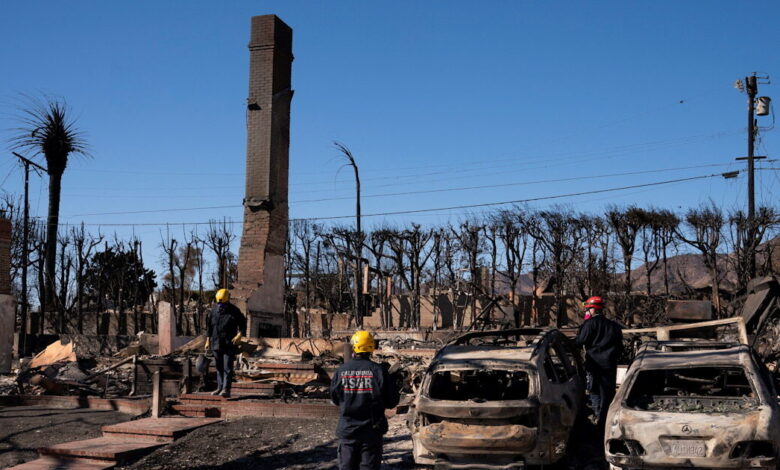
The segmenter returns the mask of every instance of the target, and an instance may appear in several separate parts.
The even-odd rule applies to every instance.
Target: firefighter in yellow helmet
[[[351,359],[340,367],[333,376],[330,388],[332,402],[340,407],[340,417],[336,432],[337,436],[340,440],[338,450],[339,468],[343,470],[362,469],[379,469],[382,457],[382,445],[383,435],[388,431],[388,425],[385,415],[385,409],[393,409],[399,403],[399,391],[385,368],[369,359],[375,348],[374,337],[367,331],[356,331],[350,339],[353,353]]]
[[[206,349],[210,348],[214,351],[217,373],[217,389],[211,394],[230,397],[234,363],[238,351],[237,347],[246,329],[246,319],[239,309],[234,304],[230,303],[230,292],[226,289],[219,289],[216,294],[217,305],[212,309],[207,318],[207,334]]]

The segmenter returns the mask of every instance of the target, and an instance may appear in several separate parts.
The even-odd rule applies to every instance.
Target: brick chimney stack
[[[246,183],[244,205],[244,220],[238,262],[238,281],[233,294],[236,304],[248,315],[250,336],[277,336],[286,330],[284,319],[284,261],[288,224],[288,180],[290,105],[293,93],[291,87],[292,41],[292,29],[274,15],[252,17],[250,43],[250,71],[247,107],[247,140]]]

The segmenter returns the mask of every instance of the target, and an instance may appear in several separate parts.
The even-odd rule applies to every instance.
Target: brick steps
[[[158,442],[172,442],[193,430],[211,424],[221,421],[220,419],[208,418],[188,418],[175,417],[159,419],[149,418],[101,427],[105,437],[118,437],[132,439],[154,440]]]
[[[38,449],[41,458],[13,467],[8,470],[102,470],[132,462],[194,430],[221,421],[218,419],[203,417],[190,418],[182,417],[172,418],[147,418],[102,427],[103,437],[63,443]]]
[[[141,457],[164,445],[164,443],[156,442],[152,440],[130,439],[111,437],[100,437],[86,440],[67,442],[39,449],[40,455],[70,458],[84,458],[107,461],[122,464]]]
[[[51,457],[47,456],[12,467],[8,470],[104,470],[114,468],[115,462],[100,462],[87,459],[70,459]]]
[[[201,417],[219,417],[223,418],[246,417],[321,417],[338,416],[338,407],[325,403],[288,403],[266,400],[238,399],[234,398],[226,399],[222,397],[205,394],[183,394],[179,399],[181,403],[173,404],[170,409],[182,416]]]
[[[173,404],[171,408],[174,413],[184,417],[197,418],[218,418],[220,415],[220,408],[206,405]]]

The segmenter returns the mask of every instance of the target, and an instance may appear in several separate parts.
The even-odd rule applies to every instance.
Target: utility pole
[[[33,166],[36,172],[41,171],[46,172],[46,169],[32,161],[15,152],[11,152],[23,163],[25,172],[24,177],[24,203],[23,226],[22,253],[22,266],[21,285],[22,297],[20,317],[20,333],[18,349],[20,356],[25,353],[26,342],[28,306],[27,271],[29,256],[29,250],[28,246],[29,240],[29,174],[30,166]]]
[[[747,128],[748,138],[748,152],[746,157],[737,158],[737,160],[747,160],[748,184],[748,212],[747,217],[748,261],[747,269],[749,278],[753,279],[756,275],[756,249],[759,241],[756,240],[757,232],[755,213],[755,160],[763,159],[767,156],[754,156],[754,147],[757,128],[757,123],[755,117],[756,97],[758,93],[758,78],[755,72],[751,76],[745,77],[744,90],[748,96],[748,124]],[[737,87],[742,91],[743,89],[742,84],[738,80]],[[760,78],[766,79],[768,84],[768,76]],[[766,113],[759,112],[759,115],[765,115]]]

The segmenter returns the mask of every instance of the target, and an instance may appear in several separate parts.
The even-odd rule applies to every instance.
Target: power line
[[[511,204],[515,204],[572,197],[583,195],[605,193],[640,188],[664,185],[723,176],[722,172],[713,174],[690,177],[626,186],[548,196],[506,201],[486,203],[462,205],[438,208],[419,209],[365,214],[361,217],[373,217],[393,215],[415,214],[431,212],[487,207]],[[213,222],[188,222],[138,223],[99,223],[83,224],[87,226],[151,226],[206,225]],[[319,217],[298,218],[290,219],[291,221],[302,220],[335,220],[355,217],[351,213],[350,215]],[[242,221],[233,221],[229,220],[224,222],[230,224],[242,223]],[[81,224],[64,223],[60,225],[79,225]]]
[[[562,198],[583,195],[611,192],[629,189],[662,185],[695,180],[722,176],[721,172],[715,174],[705,175],[664,181],[612,188],[603,189],[557,195],[489,203],[472,204],[447,207],[443,208],[423,209],[367,214],[361,215],[364,217],[370,217],[392,215],[411,214],[447,210],[476,208],[511,204],[515,204]],[[331,220],[349,218],[355,217],[353,214],[346,216],[320,217],[305,218],[300,220]]]
[[[223,206],[212,206],[188,208],[155,209],[153,210],[125,211],[109,212],[99,213],[77,214],[68,217],[68,218],[84,216],[111,215],[133,214],[148,213],[173,212],[202,210],[219,209],[225,209],[243,207],[239,205],[225,205]]]
[[[562,163],[567,162],[573,163],[617,156],[630,152],[635,152],[643,150],[655,150],[672,146],[684,145],[703,140],[710,140],[741,133],[742,129],[735,131],[722,131],[710,134],[699,134],[663,140],[635,143],[586,151],[574,151],[548,155],[534,155],[520,167],[529,165],[532,161],[543,158],[548,162]],[[505,168],[505,165],[495,165],[504,162],[512,163],[518,161],[518,157],[500,158],[488,158],[481,156],[475,161],[455,162],[449,162],[445,164],[414,167],[399,167],[388,169],[366,169],[366,173],[385,172],[396,170],[433,169],[442,168],[446,170],[424,173],[414,173],[394,176],[394,179],[403,178],[416,178],[472,171],[469,167],[477,167],[482,169]],[[128,174],[169,176],[173,174],[181,176],[244,176],[244,173],[180,172],[176,171],[160,172],[150,171],[85,169],[75,168],[70,172],[93,172],[109,174]],[[331,184],[331,182],[318,181],[298,183],[298,185],[310,187],[315,184]],[[387,179],[387,175],[365,178],[366,181]],[[547,168],[555,165],[536,166],[531,168]],[[485,160],[490,160],[491,166],[485,166]],[[347,182],[350,180],[339,180],[334,182]],[[473,178],[473,173],[465,177]],[[314,174],[321,175],[322,171]]]
[[[361,198],[372,198],[409,195],[448,192],[481,189],[489,189],[501,187],[507,187],[537,184],[574,181],[592,179],[646,174],[663,172],[702,168],[707,167],[730,166],[732,163],[724,163],[720,164],[709,164],[693,166],[671,168],[652,170],[647,170],[575,177],[527,181],[486,185],[459,187],[414,191],[387,193],[365,195]],[[291,204],[353,199],[350,197],[337,197],[333,198],[327,198],[293,201]]]
[[[362,198],[369,198],[384,197],[430,193],[446,192],[514,186],[571,181],[620,176],[636,175],[661,172],[732,165],[730,163],[710,164],[682,167],[607,174],[556,179],[550,179],[520,182],[489,185],[461,187],[427,190],[366,195]],[[66,218],[93,216],[172,212],[240,208],[242,205],[223,205],[217,206],[141,210],[135,211],[120,211],[96,213],[75,214]],[[290,204],[331,201],[352,199],[354,197],[336,197],[296,201]]]

